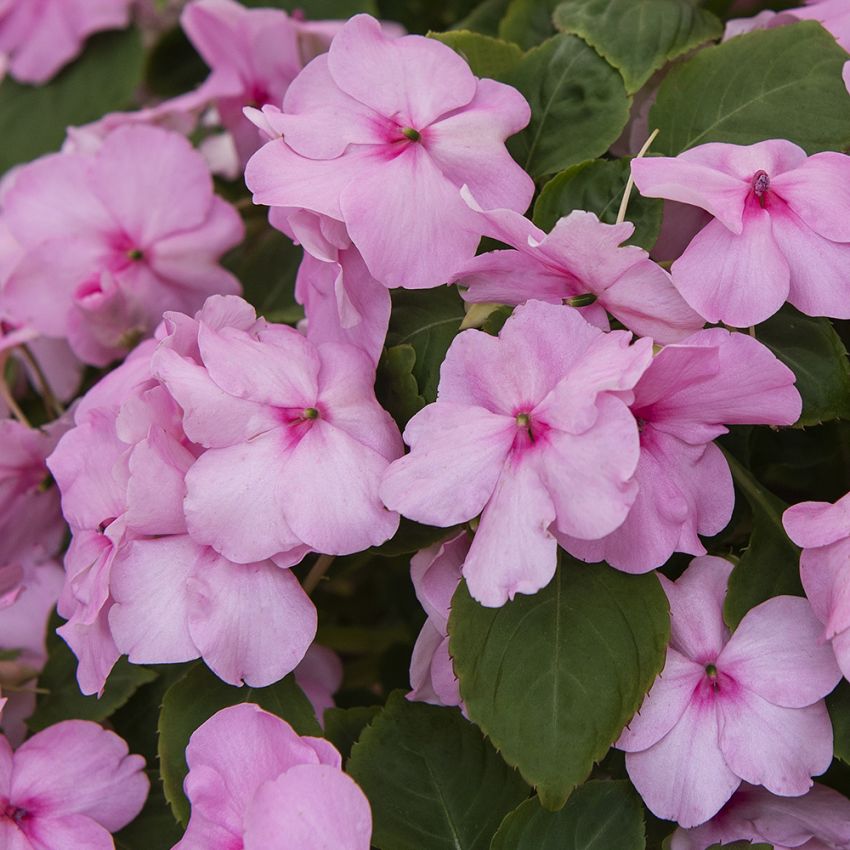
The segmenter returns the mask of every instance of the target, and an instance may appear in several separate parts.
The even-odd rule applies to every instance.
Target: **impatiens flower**
[[[127,744],[115,734],[89,721],[69,720],[54,725],[36,734],[13,752],[7,740],[0,736],[0,846],[9,850],[83,850],[114,850],[112,835],[132,821],[142,809],[149,790],[149,782],[144,772],[144,758],[128,754]]]
[[[634,232],[633,224],[626,222],[616,225],[603,224],[593,213],[575,211],[558,221],[549,235],[520,214],[509,210],[482,211],[478,207],[484,233],[517,249],[494,251],[477,256],[460,267],[452,279],[470,288],[462,295],[468,302],[491,302],[514,305],[533,299],[559,304],[565,302],[578,307],[585,305],[582,313],[585,319],[607,330],[609,313],[638,335],[652,337],[660,343],[674,342],[703,327],[704,321],[685,302],[673,286],[668,272],[651,261],[644,250],[635,246],[620,247]],[[466,200],[477,207],[470,195],[465,193]]]
[[[335,705],[333,696],[341,687],[343,679],[342,663],[338,655],[326,647],[315,643],[310,646],[302,660],[293,672],[296,682],[311,702],[320,725],[324,725],[323,719],[325,711]]]
[[[831,643],[839,665],[845,677],[850,679],[850,492],[833,504],[818,502],[807,502],[791,506],[783,516],[783,524],[790,538],[803,549],[800,561],[800,575],[804,589],[815,613],[824,626],[823,637]]]
[[[81,52],[85,40],[89,35],[102,30],[124,28],[129,22],[130,8],[133,0],[3,0],[0,4],[0,67],[7,61],[9,73],[21,83],[43,84]]]
[[[296,563],[311,549],[328,554],[350,554],[384,542],[395,533],[400,517],[384,507],[377,495],[380,479],[390,462],[403,453],[397,425],[377,403],[374,393],[374,364],[364,352],[349,345],[330,343],[314,345],[293,328],[257,321],[252,307],[239,299],[221,302],[221,315],[200,314],[196,323],[181,315],[166,314],[168,333],[155,357],[154,370],[183,410],[183,426],[189,439],[207,449],[186,473],[185,517],[191,538],[242,564],[273,558],[284,567]]]
[[[66,338],[77,356],[85,362],[102,366],[123,355],[155,327],[165,309],[197,310],[211,292],[236,293],[240,288],[237,280],[217,264],[220,256],[242,239],[243,226],[234,208],[214,195],[211,177],[201,156],[181,136],[155,127],[120,127],[108,136],[96,152],[54,154],[21,168],[4,198],[3,220],[22,250],[0,293],[0,313],[49,337]]]
[[[835,37],[840,46],[850,51],[850,7],[845,0],[810,0],[807,5],[784,10],[778,13],[768,10],[763,11],[751,18],[733,19],[728,22],[724,34],[724,40],[758,29],[769,29],[804,20],[816,20]]]
[[[799,146],[784,140],[771,140],[748,146],[714,143],[699,146],[674,157],[653,157],[634,159],[631,172],[642,195],[671,199],[703,208],[715,218],[700,231],[671,269],[673,283],[691,307],[711,322],[720,322],[739,327],[752,326],[772,316],[786,300],[807,315],[850,318],[850,279],[845,271],[850,260],[850,221],[844,212],[850,201],[850,156],[828,151],[808,157]]]
[[[260,556],[236,564],[189,534],[183,504],[187,494],[186,477],[204,451],[184,431],[184,411],[151,373],[151,343],[145,343],[120,367],[95,386],[76,409],[76,427],[63,438],[49,463],[62,492],[62,508],[74,535],[66,557],[66,580],[58,612],[69,621],[58,630],[79,658],[78,680],[84,693],[98,692],[119,655],[125,652],[133,663],[177,663],[201,657],[225,682],[263,687],[281,679],[299,664],[316,633],[316,610],[288,567],[302,558],[308,548],[299,543],[292,558],[280,565]],[[173,356],[197,346],[198,328],[205,322],[218,330],[243,325],[242,318],[272,333],[280,326],[266,326],[240,298],[212,297],[196,319],[171,313],[172,336],[160,344]],[[211,415],[224,435],[234,404],[220,391],[223,400]]]
[[[410,419],[404,437],[412,452],[389,467],[380,490],[385,504],[417,522],[446,527],[481,518],[463,570],[470,592],[481,604],[498,607],[518,593],[534,593],[549,582],[556,570],[556,532],[586,540],[602,538],[621,525],[638,492],[633,478],[639,455],[638,425],[628,409],[629,393],[651,360],[652,340],[643,339],[630,346],[631,334],[621,331],[606,333],[588,324],[574,308],[531,301],[516,309],[497,338],[476,330],[465,330],[453,340],[441,369],[438,399]]]
[[[695,560],[675,583],[659,575],[670,604],[672,633],[665,666],[641,707],[615,745],[626,752],[627,773],[653,814],[691,828],[705,822],[720,810],[743,781],[784,797],[803,796],[812,786],[811,776],[825,772],[832,760],[834,734],[823,699],[841,678],[830,648],[821,641],[819,624],[805,598],[777,596],[749,610],[731,636],[721,615],[732,563],[709,555]]]
[[[411,689],[408,699],[453,707],[461,704],[458,681],[454,673],[449,653],[448,620],[452,597],[460,581],[463,563],[469,551],[471,540],[467,532],[463,531],[454,537],[420,551],[411,559],[411,576],[418,598],[428,617],[418,637],[412,653],[410,669]]]
[[[297,735],[288,723],[253,704],[242,704],[219,711],[192,733],[185,757],[190,769],[183,786],[193,808],[186,833],[173,850],[366,850],[370,850],[371,814],[366,796],[342,770],[340,753],[324,739]]]
[[[60,566],[54,560],[43,560],[30,552],[0,567],[0,652],[8,654],[0,663],[0,688],[8,699],[0,719],[0,727],[13,745],[23,740],[26,732],[24,722],[35,708],[35,680],[47,659],[45,642],[48,620],[58,598],[62,584],[63,574]]]
[[[215,104],[221,123],[231,133],[240,159],[244,163],[260,146],[261,138],[256,128],[242,113],[245,106],[261,107],[267,104],[280,105],[287,88],[303,67],[313,56],[326,51],[334,32],[309,31],[302,22],[291,17],[281,10],[269,8],[248,9],[234,0],[196,0],[186,7],[180,20],[185,34],[213,71],[200,90],[208,101]]]
[[[672,836],[670,850],[704,850],[718,844],[731,844],[738,841],[749,841],[756,844],[768,843],[776,850],[848,850],[850,846],[850,800],[831,788],[815,783],[811,790],[803,796],[795,798],[778,797],[762,789],[743,783],[723,809],[707,823],[693,829],[678,829]]]
[[[304,306],[306,319],[299,327],[314,343],[333,342],[346,343],[362,349],[377,366],[382,352],[390,319],[391,303],[389,291],[371,275],[360,254],[339,222],[304,211],[288,211],[273,208],[269,217],[269,222],[305,248],[305,253],[297,275],[295,291],[296,300]]]
[[[531,115],[527,102],[515,89],[489,79],[478,80],[460,56],[440,42],[418,36],[388,37],[374,18],[359,14],[348,21],[332,43],[328,54],[314,59],[291,84],[284,99],[282,115],[267,107],[258,120],[285,136],[268,142],[248,163],[246,181],[258,204],[306,209],[343,222],[372,275],[386,285],[419,288],[442,285],[459,266],[474,255],[481,234],[480,225],[459,194],[465,183],[483,207],[525,211],[535,189],[531,178],[511,159],[504,145],[506,138],[525,127]]]
[[[589,562],[604,561],[627,572],[645,572],[663,564],[675,550],[701,556],[706,551],[697,535],[713,536],[721,531],[731,519],[734,503],[734,489],[729,466],[720,449],[711,441],[728,431],[726,424],[791,425],[800,417],[802,400],[794,385],[796,375],[767,348],[749,335],[716,328],[699,332],[677,344],[664,347],[635,386],[631,409],[639,424],[641,452],[635,476],[640,489],[626,521],[607,537],[596,541],[578,541],[559,536],[560,543],[574,555]]]

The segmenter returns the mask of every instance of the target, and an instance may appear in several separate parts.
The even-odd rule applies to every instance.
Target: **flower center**
[[[7,800],[6,803],[0,811],[0,816],[4,817],[19,823],[25,819],[28,815],[28,812],[24,809],[16,806]],[[4,801],[0,801],[1,806]]]
[[[421,136],[420,132],[415,129],[411,127],[404,127],[401,131],[402,135],[408,139],[413,142],[418,142],[421,140]]]
[[[313,407],[309,407],[304,409],[302,415],[303,419],[308,420],[313,420],[317,419],[320,415],[318,409]]]
[[[594,303],[597,299],[596,295],[592,293],[587,293],[564,298],[564,304],[568,306],[576,307],[576,308],[588,306]]]
[[[719,689],[718,674],[717,667],[713,664],[707,664],[705,667],[705,671],[713,690],[717,691]]]
[[[764,197],[768,190],[770,185],[770,179],[768,174],[763,170],[757,171],[752,180],[752,189],[754,194],[763,208],[765,204]]]
[[[530,431],[531,419],[530,415],[527,413],[519,413],[516,417],[516,423],[518,427],[522,429],[526,429]]]
[[[144,256],[143,252],[139,248],[134,248],[127,251],[127,256],[131,261],[136,262],[141,261]]]

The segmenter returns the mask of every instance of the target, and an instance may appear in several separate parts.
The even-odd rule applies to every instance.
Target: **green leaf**
[[[153,93],[165,98],[174,97],[195,88],[203,82],[210,73],[210,69],[194,47],[182,28],[178,26],[163,34],[149,53],[145,76],[145,85]]]
[[[536,798],[528,799],[504,819],[491,844],[491,850],[612,850],[645,850],[643,809],[639,797],[627,781],[591,781],[578,788],[559,812],[550,812],[542,808]]]
[[[286,720],[301,735],[321,735],[321,731],[310,703],[291,675],[266,688],[234,687],[222,682],[201,662],[194,666],[166,692],[158,722],[160,772],[165,796],[176,819],[185,826],[191,813],[189,803],[183,792],[183,782],[188,771],[185,758],[185,751],[192,733],[215,713],[224,708],[243,703],[256,703],[266,710]]]
[[[503,80],[519,64],[523,56],[522,51],[516,44],[470,31],[455,30],[441,33],[428,33],[430,37],[449,46],[465,59],[476,76]]]
[[[404,344],[385,349],[378,364],[376,379],[376,396],[381,406],[391,414],[399,426],[403,430],[410,418],[425,406],[425,401],[419,392],[419,388],[414,372],[417,356],[416,351],[412,345]]]
[[[27,721],[28,728],[35,733],[62,720],[81,719],[97,722],[104,721],[125,704],[140,687],[155,680],[158,674],[149,668],[130,664],[125,657],[120,658],[109,675],[102,696],[85,696],[80,692],[76,677],[77,660],[67,645],[54,631],[62,622],[54,614],[48,628],[48,660],[38,679],[38,688],[45,692],[38,694],[35,711]]]
[[[723,32],[723,23],[713,15],[699,8],[690,0],[643,0],[637,3],[632,0],[568,0],[557,7],[554,14],[554,23],[559,30],[580,36],[623,75],[628,94],[634,94],[644,86],[654,72],[669,62],[708,41],[720,38]]]
[[[661,129],[653,150],[672,155],[694,146],[717,141],[746,145],[767,139],[787,139],[805,148],[809,154],[829,149],[843,150],[850,145],[850,99],[842,80],[842,69],[848,55],[818,22],[808,21],[763,31],[752,32],[704,50],[671,71],[662,84],[650,115],[650,127]]]
[[[531,105],[532,115],[529,127],[509,140],[508,146],[513,156],[535,179],[564,170],[572,165],[602,155],[620,135],[629,118],[629,101],[620,75],[582,40],[574,36],[562,34],[554,37],[528,52],[506,81],[519,89]]]
[[[63,143],[67,127],[86,124],[102,117],[105,113],[130,108],[134,93],[142,78],[144,55],[139,33],[134,28],[125,31],[101,33],[90,38],[82,56],[64,69],[49,83],[36,87],[19,84],[7,76],[0,86],[0,173],[17,164],[58,149]]]
[[[373,547],[372,551],[376,554],[387,557],[391,557],[415,553],[453,535],[457,532],[457,528],[443,528],[424,525],[402,517],[397,533],[389,540],[377,547]]]
[[[846,764],[850,765],[850,683],[845,678],[839,684],[833,693],[826,698],[827,705],[832,723],[834,735],[834,755]]]
[[[552,19],[552,13],[560,0],[512,0],[499,26],[499,37],[513,41],[526,50],[539,44],[555,34],[555,29]]]
[[[347,770],[366,794],[371,804],[374,824],[372,842],[380,850],[486,850],[503,817],[526,797],[529,789],[516,772],[507,766],[477,728],[462,717],[459,710],[410,702],[399,692],[393,692],[384,708],[364,731],[353,748]]]
[[[376,0],[239,0],[244,5],[250,7],[270,7],[282,9],[288,12],[301,11],[308,20],[335,19],[343,20],[361,12],[365,12],[377,17],[379,13]]]
[[[444,31],[469,14],[477,4],[477,0],[378,0],[381,15],[384,19],[399,22],[411,33],[425,33],[431,31]]]
[[[512,0],[484,0],[465,17],[453,25],[453,29],[474,31],[495,37],[499,36],[499,24]]]
[[[415,352],[415,361],[410,371],[416,380],[419,392],[425,403],[435,402],[440,367],[453,338],[458,332],[465,313],[462,300],[455,286],[444,286],[428,290],[411,290],[397,289],[392,292],[393,308],[387,338],[387,347],[412,346]]]
[[[462,583],[454,596],[449,624],[450,648],[463,699],[470,717],[482,728],[508,762],[518,767],[524,778],[536,787],[544,807],[558,809],[604,755],[639,707],[664,663],[669,632],[667,599],[655,575],[630,576],[603,565],[586,565],[564,554],[551,584],[533,596],[520,595],[499,609],[479,606]]]
[[[796,385],[803,399],[803,411],[797,426],[809,426],[836,419],[850,419],[850,361],[844,345],[828,319],[805,316],[789,305],[756,328],[757,338],[771,349],[797,376]]]
[[[560,173],[545,184],[534,206],[533,217],[535,224],[549,232],[558,219],[575,210],[585,210],[596,213],[601,221],[611,224],[616,223],[620,203],[630,172],[630,159],[613,160],[592,160],[578,164]],[[635,224],[635,233],[628,243],[639,245],[647,250],[651,249],[657,239],[662,223],[663,203],[660,199],[644,198],[634,188],[628,205],[627,220]]]
[[[752,510],[752,531],[749,544],[731,574],[724,606],[724,619],[731,628],[735,628],[750,609],[776,595],[803,595],[799,574],[799,562],[800,550],[790,541],[780,521],[787,505],[763,487],[744,466],[728,452],[724,451],[737,487],[745,497]]]
[[[339,751],[346,761],[349,757],[353,746],[360,737],[364,729],[375,717],[380,710],[380,706],[374,705],[345,708],[332,707],[326,710],[324,715],[325,731],[325,736]]]

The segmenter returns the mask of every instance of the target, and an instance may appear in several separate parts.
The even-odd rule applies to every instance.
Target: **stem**
[[[0,375],[0,400],[4,401],[16,419],[27,428],[33,427],[24,413],[17,403],[12,394],[2,375]],[[2,365],[6,365],[3,361]]]
[[[308,595],[316,588],[327,571],[335,560],[335,556],[323,554],[319,556],[306,577],[303,583],[303,588]]]
[[[634,184],[633,178],[630,172],[617,216],[616,223],[619,224],[624,221],[630,197]],[[642,158],[646,153],[659,132],[659,129],[655,129],[651,134],[644,144],[635,158],[636,159]]]
[[[60,418],[65,412],[64,408],[55,395],[43,370],[34,355],[26,344],[21,344],[20,349],[24,358],[36,376],[44,403],[48,413]]]

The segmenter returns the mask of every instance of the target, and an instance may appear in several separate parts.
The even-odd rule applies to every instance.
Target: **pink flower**
[[[790,850],[795,847],[804,850],[847,850],[850,846],[850,801],[841,794],[828,787],[816,783],[806,795],[795,798],[776,797],[763,789],[743,784],[723,809],[706,824],[690,830],[678,829],[673,836],[669,850],[703,850],[720,843],[726,844],[741,840],[756,843],[768,842],[775,850]]]
[[[850,492],[833,504],[818,502],[807,502],[791,506],[783,516],[783,523],[790,538],[803,549],[800,561],[800,573],[803,587],[815,613],[824,626],[823,637],[830,641],[839,665],[845,677],[850,679]]]
[[[11,744],[19,743],[26,735],[25,721],[35,708],[35,680],[47,659],[45,642],[48,620],[58,598],[62,584],[62,569],[56,562],[28,554],[0,568],[0,641],[0,650],[16,653],[15,657],[8,660],[0,660],[0,687],[7,688],[5,694],[8,699],[0,719],[0,725]]]
[[[309,648],[302,660],[293,672],[296,682],[308,698],[315,712],[320,725],[324,726],[324,715],[326,710],[335,706],[334,695],[342,686],[343,678],[342,662],[337,654],[326,647],[313,643]]]
[[[534,593],[549,582],[556,568],[556,532],[590,540],[606,536],[623,522],[638,492],[633,478],[639,455],[638,425],[627,407],[631,389],[650,362],[652,341],[646,338],[630,346],[631,334],[619,330],[606,334],[585,322],[575,309],[531,300],[516,310],[497,338],[476,330],[466,330],[454,339],[442,367],[437,402],[426,407],[409,421],[404,437],[412,452],[394,463],[384,476],[380,494],[386,504],[418,522],[447,527],[481,517],[463,572],[472,595],[484,605],[498,607],[518,593]]]
[[[305,331],[307,338],[316,343],[335,342],[353,345],[363,350],[376,366],[382,353],[389,323],[391,308],[390,294],[386,287],[372,277],[359,252],[352,244],[344,228],[339,222],[301,210],[293,211],[277,208],[270,211],[269,219],[271,224],[304,247],[305,253],[297,275],[295,293],[296,300],[304,306],[306,319],[299,329]]]
[[[142,809],[149,790],[149,782],[144,772],[144,758],[128,754],[127,744],[115,734],[89,721],[71,720],[59,723],[36,734],[13,752],[5,738],[0,737],[0,846],[14,850],[34,850],[76,848],[91,850],[114,850],[112,835],[132,821]]]
[[[143,344],[139,351],[92,390],[76,409],[77,426],[62,440],[49,462],[63,495],[63,510],[74,534],[66,558],[66,581],[58,611],[69,621],[58,630],[79,658],[78,679],[84,693],[98,692],[119,655],[125,652],[133,663],[177,663],[201,657],[218,676],[229,683],[262,687],[280,679],[298,666],[316,633],[316,610],[292,573],[284,567],[300,560],[308,549],[301,544],[294,558],[281,566],[263,557],[235,563],[190,536],[184,512],[187,474],[205,451],[183,432],[184,412],[151,373],[151,344]],[[252,309],[241,298],[213,297],[195,319],[172,313],[173,334],[162,346],[179,346],[182,331],[191,338],[203,320],[220,329],[239,322],[240,311],[256,322]],[[230,413],[226,398],[215,414],[224,430]]]
[[[827,152],[808,157],[802,149],[786,140],[771,140],[748,146],[715,143],[699,146],[674,157],[652,157],[633,160],[632,171],[641,194],[678,201],[706,209],[715,218],[700,231],[671,269],[673,282],[688,303],[710,322],[721,322],[739,327],[754,325],[772,316],[786,300],[808,315],[850,318],[850,289],[845,271],[850,255],[850,224],[843,212],[850,203],[850,158],[841,153]]]
[[[743,781],[784,797],[803,796],[812,786],[811,776],[824,772],[832,762],[833,738],[831,722],[823,700],[841,678],[831,650],[820,641],[818,622],[805,598],[776,596],[750,610],[731,636],[723,622],[722,609],[732,563],[709,556],[696,559],[675,583],[659,576],[671,604],[672,634],[666,664],[638,712],[619,739],[617,747],[626,751],[626,771],[650,810],[659,817],[677,821],[683,828],[701,825],[719,811]]]
[[[646,572],[665,563],[675,550],[701,556],[706,551],[697,535],[713,536],[721,531],[731,519],[734,503],[733,481],[727,462],[713,440],[728,431],[726,424],[792,425],[799,417],[802,401],[794,386],[795,376],[769,349],[748,335],[715,328],[702,331],[677,344],[663,348],[636,385],[631,409],[640,426],[641,453],[635,476],[640,489],[626,521],[607,537],[596,541],[578,541],[559,536],[559,542],[574,555],[589,562],[603,561],[628,572]]]
[[[23,252],[0,292],[0,310],[20,324],[27,325],[48,336],[66,338],[77,355],[88,364],[104,365],[125,354],[139,339],[152,331],[166,309],[196,310],[211,292],[239,292],[238,281],[217,264],[219,257],[242,238],[243,228],[235,209],[214,195],[211,177],[200,155],[181,136],[156,128],[139,126],[117,128],[93,154],[66,153],[48,156],[22,168],[4,198],[3,218],[13,237],[19,242]]]
[[[249,161],[245,178],[257,204],[308,209],[343,222],[373,276],[388,286],[429,287],[443,284],[459,265],[473,256],[481,234],[479,222],[460,197],[459,189],[466,183],[484,207],[525,210],[534,192],[533,182],[509,156],[503,141],[527,125],[530,113],[525,99],[510,86],[474,77],[465,61],[446,45],[419,36],[387,37],[375,19],[359,14],[347,22],[332,43],[328,54],[314,59],[290,86],[283,101],[283,115],[266,108],[264,119],[286,136],[269,142]]]
[[[46,82],[82,51],[84,41],[92,34],[102,30],[124,28],[129,22],[131,0],[4,0],[0,5],[0,66],[6,58],[10,74],[20,82],[38,84]]]
[[[186,474],[185,515],[190,536],[236,562],[247,563],[273,558],[284,567],[298,562],[309,549],[330,554],[349,554],[382,543],[394,534],[400,517],[384,508],[378,496],[378,484],[388,464],[402,453],[401,437],[391,417],[378,405],[374,395],[374,363],[361,351],[345,344],[327,343],[316,346],[290,327],[257,321],[252,308],[240,299],[216,302],[233,317],[225,323],[205,309],[194,323],[185,316],[166,314],[168,333],[155,358],[153,369],[183,410],[183,426],[190,440],[207,449]]]
[[[803,20],[815,20],[821,23],[836,39],[845,50],[850,50],[850,8],[845,0],[808,0],[807,5],[784,10],[778,13],[767,10],[763,11],[751,18],[730,20],[727,24],[724,36],[724,40],[758,29],[769,29]]]
[[[685,302],[673,286],[669,274],[653,262],[644,250],[635,246],[619,247],[634,232],[634,226],[628,222],[617,225],[602,224],[593,213],[576,211],[558,221],[549,235],[520,214],[509,210],[481,211],[469,194],[465,193],[466,200],[479,211],[484,234],[514,247],[513,251],[500,250],[482,254],[468,261],[452,276],[454,280],[470,288],[462,295],[466,301],[517,304],[533,299],[554,303],[589,304],[581,311],[585,319],[605,330],[609,329],[608,312],[636,334],[652,337],[662,343],[674,342],[703,327],[704,321]]]
[[[411,559],[411,575],[417,596],[428,617],[416,641],[411,659],[410,676],[412,690],[408,695],[408,699],[439,705],[452,706],[461,705],[459,686],[449,653],[448,620],[452,597],[461,579],[463,563],[469,551],[471,540],[467,532],[463,531],[454,537],[420,551]]]
[[[245,106],[261,107],[267,104],[280,104],[291,82],[313,56],[326,50],[332,38],[332,33],[315,32],[281,10],[268,8],[248,9],[233,0],[196,0],[187,6],[181,17],[181,24],[187,36],[213,71],[201,88],[208,102],[214,102],[221,122],[232,134],[240,160],[245,163],[261,144],[261,137],[242,111]]]
[[[193,807],[187,831],[173,850],[266,850],[369,850],[372,824],[368,800],[355,783],[341,771],[341,755],[324,739],[298,736],[288,723],[253,704],[242,704],[219,711],[193,732],[185,755],[190,770],[183,785]]]

